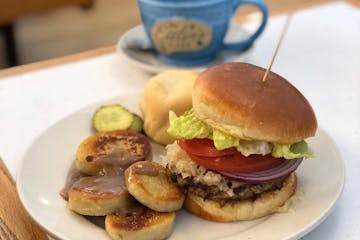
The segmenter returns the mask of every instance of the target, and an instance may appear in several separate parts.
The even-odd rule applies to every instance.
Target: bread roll
[[[246,140],[260,140],[284,144],[294,143],[315,135],[317,124],[316,118],[313,110],[311,106],[304,96],[290,83],[285,79],[276,73],[270,72],[265,82],[261,82],[266,70],[260,67],[245,63],[238,63],[227,63],[215,66],[208,69],[200,74],[194,86],[193,93],[193,107],[196,116],[214,128],[218,129],[231,135]]]
[[[180,116],[184,112],[192,107],[192,90],[194,82],[198,75],[197,71],[185,70],[167,70],[151,78],[146,84],[144,94],[141,100],[140,105],[144,120],[144,130],[147,135],[155,141],[165,145],[173,142],[174,140],[166,131],[169,126],[169,122],[168,118],[170,109]]]

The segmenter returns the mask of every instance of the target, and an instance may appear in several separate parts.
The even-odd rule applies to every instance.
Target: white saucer
[[[179,68],[184,69],[193,69],[200,70],[216,64],[233,61],[246,61],[249,50],[244,51],[224,50],[219,52],[216,58],[211,62],[204,65],[193,67],[185,67],[168,64],[159,59],[157,53],[150,48],[151,44],[145,32],[143,25],[138,25],[125,33],[119,40],[116,47],[118,52],[123,56],[126,61],[135,66],[152,73],[157,73],[169,69]],[[245,38],[249,35],[249,31],[238,25],[230,24],[228,33],[225,39],[225,42],[233,42]]]

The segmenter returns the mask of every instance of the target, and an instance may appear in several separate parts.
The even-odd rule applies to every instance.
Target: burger
[[[167,150],[162,160],[171,173],[171,178],[186,194],[184,208],[195,215],[209,220],[225,222],[254,219],[274,213],[295,193],[297,182],[295,171],[304,158],[312,157],[312,153],[304,139],[315,135],[317,123],[313,109],[304,96],[287,80],[275,73],[270,72],[264,82],[262,79],[266,69],[253,65],[239,62],[222,64],[209,68],[201,73],[195,82],[192,95],[193,107],[180,116],[170,111],[169,116],[170,125],[168,131],[170,135],[177,139],[174,143],[167,146]]]

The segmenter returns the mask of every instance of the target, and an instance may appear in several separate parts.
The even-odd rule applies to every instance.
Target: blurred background
[[[6,51],[11,51],[9,44],[9,36],[12,30],[16,46],[18,64],[24,64],[52,58],[66,55],[100,47],[114,45],[122,34],[127,30],[140,23],[140,17],[138,12],[136,0],[25,0],[0,0],[0,69],[7,66],[7,62]]]
[[[0,0],[0,69],[10,66],[35,62],[71,54],[102,47],[115,45],[121,35],[132,27],[141,23],[136,0],[25,0]],[[301,8],[325,2],[330,2],[330,0],[266,0],[270,10],[271,14],[276,14],[281,13],[280,9],[297,8]],[[242,9],[242,11],[253,12],[254,9]],[[236,19],[240,21],[244,19]]]

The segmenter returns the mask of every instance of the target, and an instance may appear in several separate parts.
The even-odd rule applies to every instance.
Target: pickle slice
[[[134,119],[130,127],[129,126],[129,130],[131,130],[136,131],[140,133],[143,132],[143,120],[136,114],[132,114],[134,115]]]
[[[121,130],[125,130],[129,128],[132,124],[134,120],[134,115],[122,106],[118,104],[111,104],[113,105],[108,105],[102,106],[96,110],[92,120],[93,126],[96,131],[106,131]]]

